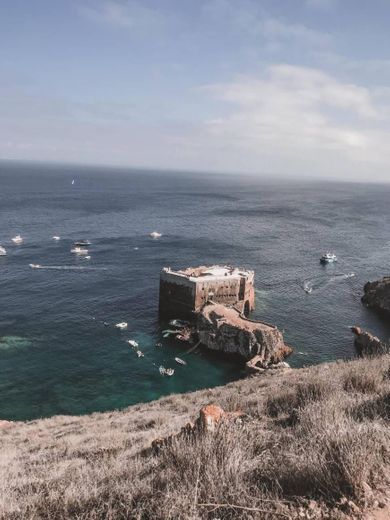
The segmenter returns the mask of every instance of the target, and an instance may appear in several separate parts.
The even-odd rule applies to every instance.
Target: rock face
[[[359,355],[366,357],[378,356],[390,352],[390,345],[383,342],[377,337],[366,331],[365,331],[358,327],[351,327],[351,331],[355,334],[355,346]]]
[[[362,298],[363,303],[375,309],[382,311],[390,316],[390,277],[385,277],[381,280],[366,283],[364,287],[364,295]]]
[[[242,316],[240,312],[233,308],[228,308],[223,305],[214,303],[207,303],[202,309],[197,316],[196,328],[199,341],[208,348],[222,352],[241,355],[244,359],[249,360],[257,356],[257,365],[263,367],[280,362],[293,350],[284,343],[282,334],[275,326],[250,320]]]

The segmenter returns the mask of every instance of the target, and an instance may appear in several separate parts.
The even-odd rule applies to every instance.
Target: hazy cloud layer
[[[0,30],[4,44],[0,50],[0,66],[3,73],[0,82],[0,158],[47,160],[172,168],[264,173],[278,175],[306,175],[356,179],[390,180],[390,88],[390,55],[386,54],[387,28],[381,21],[386,13],[372,13],[378,28],[371,38],[382,43],[375,47],[366,39],[363,53],[361,35],[367,26],[367,11],[343,9],[346,4],[336,0],[257,1],[253,0],[212,0],[193,3],[175,0],[165,2],[132,0],[81,0],[65,6],[62,12],[51,9],[48,0],[38,0],[25,13],[24,24],[20,23],[21,13],[10,2],[9,15],[14,21],[0,20]]]

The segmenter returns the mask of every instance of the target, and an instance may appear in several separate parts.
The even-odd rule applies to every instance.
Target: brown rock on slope
[[[381,280],[366,283],[364,287],[364,295],[361,300],[368,306],[386,313],[390,316],[390,277],[385,277]]]
[[[218,405],[210,403],[200,409],[199,416],[196,420],[195,423],[189,422],[176,434],[172,434],[166,437],[156,439],[152,442],[151,446],[154,452],[157,453],[162,449],[171,446],[174,440],[185,437],[187,438],[202,434],[213,433],[222,421],[229,422],[234,422],[241,421],[246,416],[242,411],[226,412]]]
[[[233,354],[238,354],[247,360],[251,359],[255,356],[259,356],[264,366],[281,361],[288,354],[292,352],[291,348],[285,345],[282,333],[275,326],[260,322],[250,320],[241,315],[236,309],[226,307],[220,304],[207,303],[198,314],[196,327],[199,340],[210,349]]]
[[[390,349],[388,345],[372,334],[357,327],[351,327],[351,331],[355,334],[355,346],[358,352],[358,354],[364,357],[377,356],[382,355],[389,352]]]

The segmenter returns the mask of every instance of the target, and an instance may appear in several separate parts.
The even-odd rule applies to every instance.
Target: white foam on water
[[[335,274],[331,276],[327,277],[319,277],[308,280],[304,282],[302,287],[305,292],[310,293],[315,290],[326,287],[329,284],[338,281],[342,281],[356,276],[354,272],[344,273]]]
[[[21,337],[12,335],[10,335],[6,336],[0,337],[0,350],[9,350],[14,349],[27,348],[31,345],[31,341],[26,338]]]
[[[108,269],[104,267],[77,266],[50,266],[38,265],[40,266],[35,266],[34,269],[49,270],[78,270],[76,271],[83,270],[90,271],[94,270],[101,271],[105,271]]]

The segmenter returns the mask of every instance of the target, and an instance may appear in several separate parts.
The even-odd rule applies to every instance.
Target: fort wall
[[[170,315],[180,317],[189,316],[200,311],[204,304],[209,301],[235,307],[247,315],[253,310],[255,305],[254,290],[254,271],[241,271],[235,268],[215,266],[207,268],[203,266],[196,268],[190,268],[184,271],[175,271],[165,268],[161,271],[160,280],[160,295],[159,304],[160,314]]]

